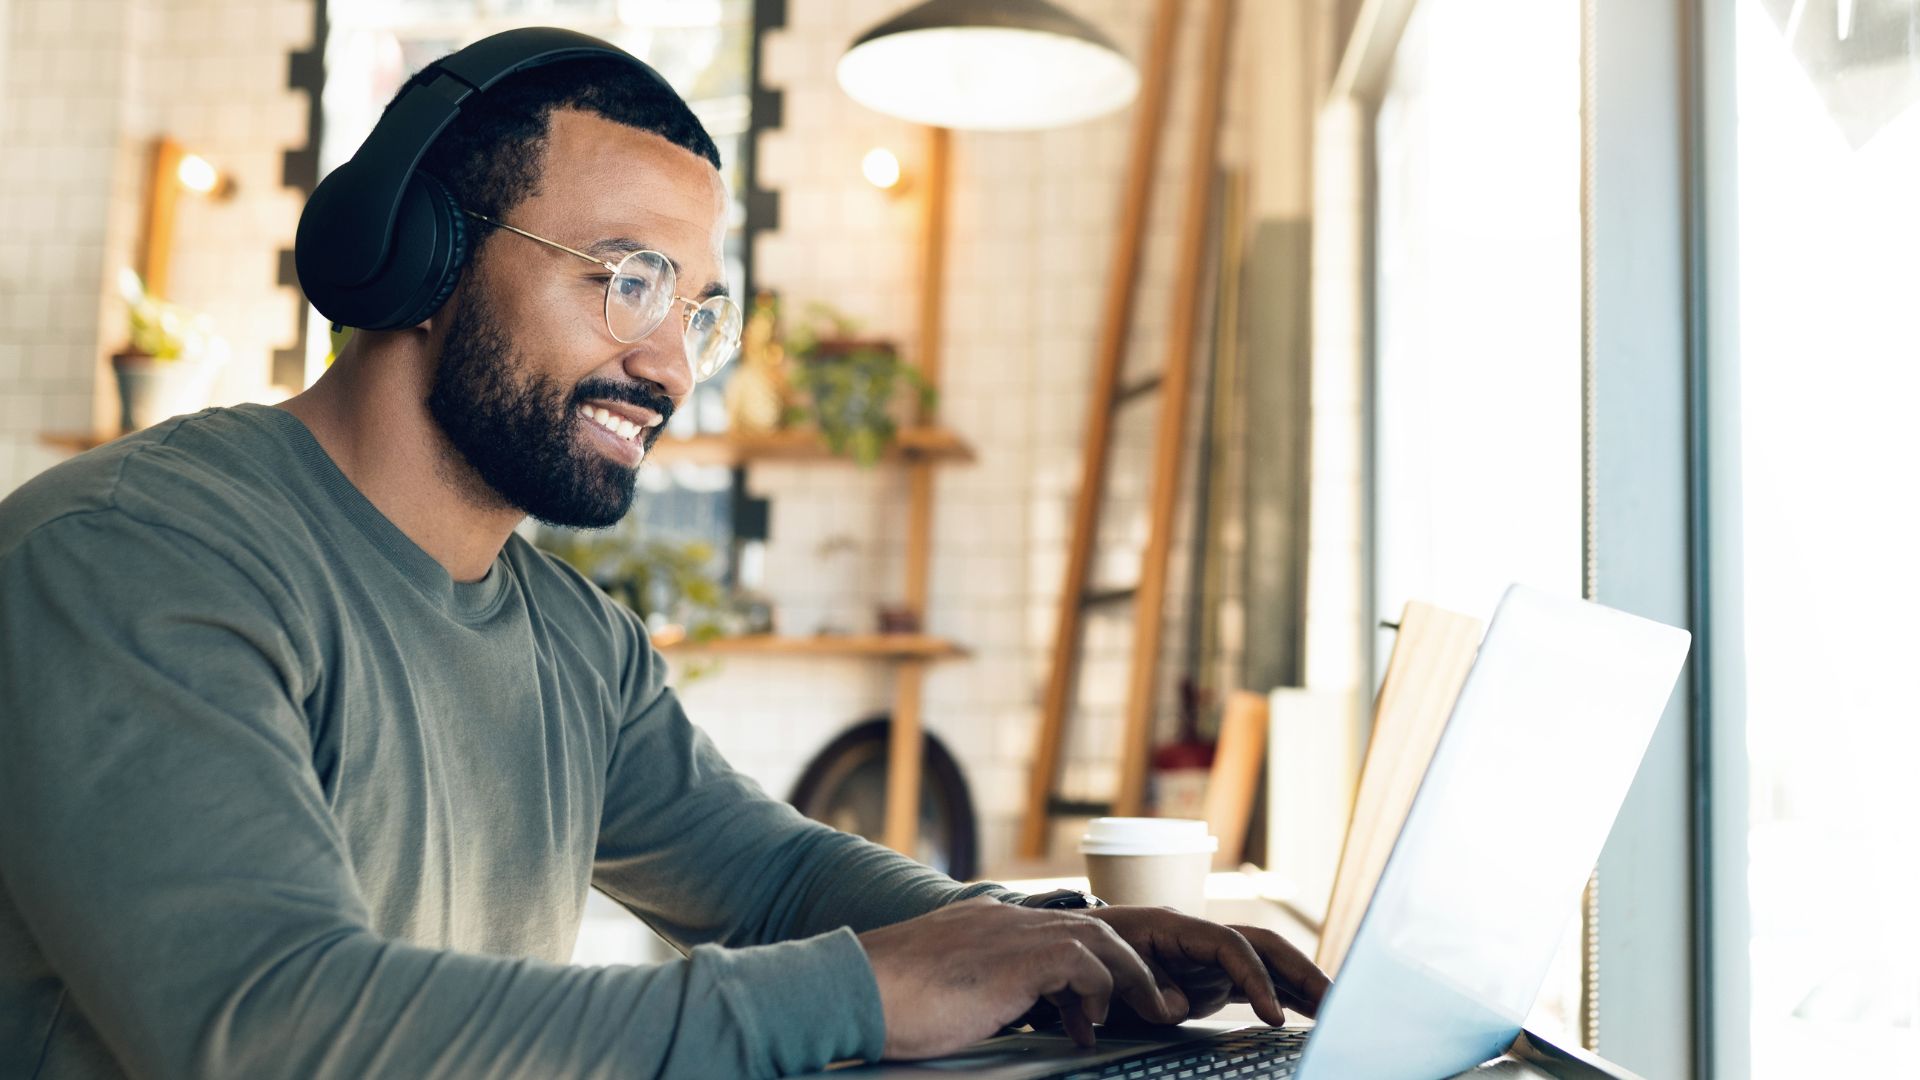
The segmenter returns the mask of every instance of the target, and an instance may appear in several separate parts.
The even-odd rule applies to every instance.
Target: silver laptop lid
[[[1514,585],[1498,607],[1308,1046],[1299,1074],[1300,1080],[1426,1080],[1471,1068],[1505,1052],[1521,1028],[1676,682],[1691,640],[1687,632],[1589,603]]]

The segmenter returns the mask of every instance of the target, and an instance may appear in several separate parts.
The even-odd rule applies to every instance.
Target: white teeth
[[[637,435],[650,429],[651,425],[636,424],[608,411],[607,409],[583,404],[579,409],[580,416],[591,420],[620,438],[631,441]]]

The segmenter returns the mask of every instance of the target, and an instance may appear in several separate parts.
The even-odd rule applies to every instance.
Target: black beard
[[[426,404],[449,441],[486,486],[506,504],[552,527],[601,528],[613,525],[627,513],[635,498],[637,470],[617,463],[579,440],[579,406],[588,400],[620,401],[657,412],[663,420],[644,436],[644,447],[650,451],[674,409],[671,399],[650,387],[595,380],[584,381],[570,390],[538,372],[517,373],[512,342],[476,290],[470,290],[453,317]]]

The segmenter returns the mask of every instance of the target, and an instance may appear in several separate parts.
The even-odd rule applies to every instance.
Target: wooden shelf
[[[966,649],[946,639],[924,634],[876,634],[861,634],[802,636],[750,635],[722,638],[704,642],[679,641],[659,646],[663,652],[738,655],[760,655],[814,657],[863,657],[894,660],[933,660],[961,658],[970,655]]]
[[[679,438],[663,436],[649,453],[646,460],[661,463],[688,463],[735,466],[755,461],[852,461],[829,450],[818,432],[798,430],[758,434],[710,434]],[[882,460],[966,463],[974,461],[974,449],[952,430],[940,427],[901,428]]]

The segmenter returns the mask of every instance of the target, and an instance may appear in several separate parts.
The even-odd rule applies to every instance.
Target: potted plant
[[[817,427],[832,452],[849,456],[863,465],[875,464],[893,442],[902,412],[930,410],[937,394],[917,369],[901,360],[896,347],[888,341],[861,338],[853,320],[823,304],[810,306],[807,318],[788,338],[787,353],[796,359],[789,380],[802,399],[789,410],[789,419]]]
[[[148,293],[137,273],[122,269],[118,288],[129,309],[129,346],[112,357],[121,403],[121,424],[123,432],[143,428],[171,416],[204,408],[209,402],[213,377],[227,350],[226,343],[214,333],[210,319]]]

